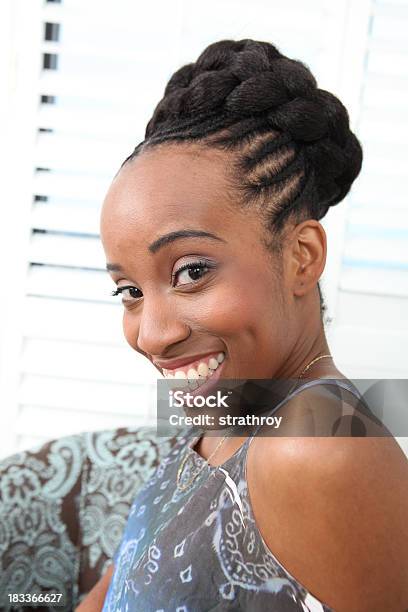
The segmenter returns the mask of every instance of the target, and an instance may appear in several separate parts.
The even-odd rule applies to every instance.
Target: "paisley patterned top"
[[[330,612],[331,608],[316,598],[286,570],[266,545],[257,527],[249,498],[246,477],[246,454],[253,435],[249,436],[241,446],[226,462],[219,466],[210,466],[193,448],[200,436],[192,438],[191,429],[181,436],[169,454],[164,458],[152,477],[140,490],[131,508],[121,545],[115,555],[115,569],[102,612],[194,612],[223,611]],[[181,475],[182,481],[187,482],[201,465],[202,470],[185,491],[180,491],[176,485],[177,471],[186,452],[188,456]],[[285,402],[300,391],[315,384],[321,384],[322,380],[311,380],[302,385],[274,408],[273,413]],[[355,394],[359,392],[348,381],[329,379],[324,384],[337,384]]]

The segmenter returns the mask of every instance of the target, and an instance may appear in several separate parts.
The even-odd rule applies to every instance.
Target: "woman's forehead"
[[[115,178],[105,199],[102,211],[101,228],[105,235],[108,226],[110,230],[131,231],[142,226],[149,232],[159,227],[162,232],[175,223],[182,226],[201,227],[209,230],[222,227],[226,232],[244,221],[239,214],[239,206],[234,202],[225,173],[225,164],[216,151],[213,156],[211,151],[198,152],[175,147],[144,153],[124,166]]]

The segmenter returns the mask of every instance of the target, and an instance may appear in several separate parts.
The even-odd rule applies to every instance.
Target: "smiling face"
[[[143,152],[123,167],[115,178],[104,201],[101,218],[101,237],[108,264],[119,264],[121,269],[111,269],[110,273],[119,288],[132,286],[121,293],[124,304],[123,326],[125,337],[130,346],[154,363],[160,369],[188,371],[189,365],[197,367],[211,358],[222,361],[222,378],[269,378],[275,376],[290,377],[307,352],[308,345],[301,338],[307,333],[311,319],[294,294],[296,257],[284,255],[281,275],[278,261],[268,252],[262,242],[264,231],[259,217],[254,210],[241,211],[228,187],[225,154],[212,150],[204,150],[193,145],[166,145]]]

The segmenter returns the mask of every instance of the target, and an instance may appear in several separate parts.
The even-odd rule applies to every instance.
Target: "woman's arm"
[[[106,595],[113,574],[114,566],[113,563],[106,572],[76,609],[75,612],[101,612]]]
[[[394,438],[286,438],[260,438],[254,441],[248,452],[248,488],[258,528],[271,551],[289,572],[315,596],[338,612],[401,612],[408,609],[408,462]]]

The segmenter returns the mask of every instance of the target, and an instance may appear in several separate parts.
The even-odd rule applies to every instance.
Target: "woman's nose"
[[[163,355],[170,346],[176,343],[180,342],[189,337],[191,331],[188,325],[184,323],[174,309],[157,302],[149,302],[145,298],[141,315],[139,321],[139,325],[136,331],[137,346],[139,350],[148,355],[158,356]]]

